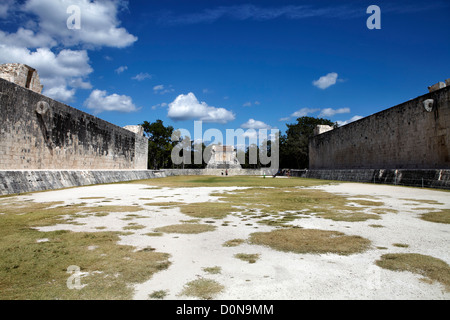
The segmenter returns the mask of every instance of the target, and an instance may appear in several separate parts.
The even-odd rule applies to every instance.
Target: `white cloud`
[[[175,121],[182,120],[196,119],[201,120],[207,122],[226,123],[235,119],[235,115],[230,111],[223,108],[218,108],[207,105],[205,102],[199,102],[195,95],[191,92],[186,95],[181,94],[171,103],[169,104],[168,117]]]
[[[261,121],[258,121],[253,119],[249,119],[247,122],[241,125],[241,128],[248,129],[253,129],[257,130],[262,129],[269,129],[273,128],[269,125]]]
[[[89,64],[89,59],[86,51],[82,50],[76,51],[67,49],[63,50],[56,54],[47,48],[39,48],[35,51],[30,51],[29,49],[21,47],[13,47],[5,45],[0,45],[0,63],[23,63],[29,65],[37,70],[42,83],[44,86],[44,90],[43,94],[60,101],[67,102],[73,101],[75,90],[68,89],[67,86],[82,88],[90,88],[90,84],[82,80],[90,74],[93,70]]]
[[[153,90],[155,94],[160,94],[162,95],[168,93],[174,92],[174,89],[170,85],[167,89],[164,85],[158,85],[153,87]]]
[[[289,121],[291,117],[283,117],[278,120],[280,121]]]
[[[120,95],[116,94],[108,95],[106,91],[98,90],[93,90],[89,96],[84,103],[84,106],[92,110],[96,114],[100,113],[104,111],[114,111],[125,112],[125,113],[137,111],[138,109],[132,101],[131,97],[124,95]]]
[[[343,121],[337,121],[337,122],[339,126],[343,126],[350,123],[358,120],[363,118],[362,116],[356,115],[351,118],[351,119]]]
[[[251,107],[253,105],[260,105],[260,102],[258,101],[253,102],[253,103],[250,101],[245,103],[244,102],[243,107]]]
[[[100,47],[104,46],[120,48],[131,46],[138,38],[132,35],[124,28],[120,26],[120,22],[117,18],[118,13],[122,8],[124,2],[119,0],[108,0],[91,2],[90,0],[29,0],[23,5],[23,10],[29,14],[33,14],[39,17],[39,27],[44,33],[49,35],[61,42],[66,46],[81,45]],[[67,28],[67,19],[71,16],[67,12],[67,8],[72,5],[77,5],[80,9],[81,25],[81,30],[72,30]]]
[[[323,90],[335,84],[336,84],[338,78],[338,74],[334,72],[330,73],[329,73],[326,75],[321,77],[317,80],[313,81],[313,85]]]
[[[26,0],[22,5],[13,0],[2,0],[0,7],[0,18],[12,15],[20,17],[22,26],[15,32],[10,33],[0,30],[0,63],[23,63],[29,65],[37,70],[44,88],[43,94],[60,101],[67,102],[73,101],[77,89],[89,89],[93,87],[86,78],[93,72],[86,49],[95,48],[106,46],[120,48],[129,46],[138,39],[119,26],[120,22],[117,18],[118,13],[124,6],[126,2],[119,0],[109,0],[93,2],[89,0]],[[69,16],[66,9],[71,5],[77,5],[81,12],[81,30],[71,30],[67,28],[67,20]],[[77,46],[77,50],[72,50],[69,46]],[[85,50],[80,50],[80,46]]]
[[[45,95],[54,99],[58,101],[68,102],[72,102],[75,94],[75,89],[73,89],[69,90],[65,85],[60,85],[62,86],[55,86],[45,91]]]
[[[92,84],[89,82],[84,82],[82,78],[73,78],[68,81],[68,83],[71,87],[75,88],[88,89],[92,89]]]
[[[168,105],[167,103],[163,102],[164,103],[157,104],[152,106],[151,109],[154,110],[158,109],[159,108],[167,107]]]
[[[151,75],[147,73],[142,73],[142,72],[136,75],[137,76],[132,77],[133,80],[142,81],[146,80],[147,79],[151,79],[152,77]]]
[[[350,109],[348,108],[338,108],[340,109],[324,108],[319,115],[319,117],[332,117],[337,114],[350,113]]]
[[[308,108],[303,108],[291,114],[291,117],[295,117],[297,118],[307,116],[309,114],[314,113],[320,110],[321,109],[314,108],[316,109]]]
[[[36,48],[41,47],[53,47],[57,45],[57,41],[47,34],[43,33],[37,33],[31,30],[20,27],[15,33],[7,33],[0,30],[0,43],[11,46],[16,47]]]
[[[120,74],[127,70],[129,68],[126,66],[121,66],[116,69],[115,70],[116,73],[119,74]]]

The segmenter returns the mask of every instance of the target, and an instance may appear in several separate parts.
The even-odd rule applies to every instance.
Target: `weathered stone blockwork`
[[[9,63],[0,65],[0,78],[5,79],[16,84],[41,94],[44,85],[41,85],[39,76],[36,70],[29,66],[23,64],[15,63]]]
[[[68,170],[79,169],[88,170],[103,169],[147,169],[147,152],[148,148],[147,139],[128,130],[119,127],[93,116],[37,93],[0,78],[0,170],[64,169]]]
[[[446,87],[437,90],[344,126],[313,137],[309,144],[310,169],[328,170],[345,169],[450,169],[450,87]],[[431,105],[429,99],[434,100]]]

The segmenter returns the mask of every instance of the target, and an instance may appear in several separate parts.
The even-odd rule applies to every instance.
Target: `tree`
[[[317,125],[328,125],[336,128],[338,126],[328,119],[309,117],[305,116],[297,119],[297,123],[293,124],[286,124],[288,128],[285,135],[280,137],[280,168],[292,168],[301,169],[308,168],[309,164],[309,153],[308,146],[309,140],[313,135],[313,131]]]
[[[171,166],[171,152],[173,148],[174,144],[171,139],[174,128],[170,126],[165,127],[162,120],[156,120],[155,122],[151,123],[144,121],[141,125],[144,129],[145,136],[149,139],[148,146],[149,144],[148,157],[148,167],[155,169],[162,168],[166,168]]]

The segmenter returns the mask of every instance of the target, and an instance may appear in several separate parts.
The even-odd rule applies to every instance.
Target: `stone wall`
[[[147,154],[148,146],[147,139],[123,128],[114,125],[103,120],[0,78],[0,170],[63,169],[67,170],[82,169],[86,170],[107,169],[147,169]]]
[[[310,141],[309,145],[310,169],[426,169],[450,169],[450,87],[442,88],[378,113],[333,130],[314,136]]]
[[[197,175],[210,175],[225,176],[225,170],[211,169],[165,169],[161,170],[0,170],[0,195],[8,195],[59,189],[65,188],[74,187],[142,180],[172,176]],[[260,169],[241,169],[239,170],[231,169],[227,171],[229,176],[238,175],[261,175],[266,174],[267,177],[271,172],[270,170]]]
[[[145,170],[16,170],[12,171],[4,170],[0,170],[0,195],[7,195],[58,189],[91,185],[104,184],[149,179],[161,177],[165,176],[164,172]]]
[[[291,170],[291,176],[296,177],[319,179],[328,180],[343,181],[360,182],[364,183],[385,184],[427,188],[450,189],[450,170],[440,169],[387,169],[354,169],[332,170],[295,170]]]

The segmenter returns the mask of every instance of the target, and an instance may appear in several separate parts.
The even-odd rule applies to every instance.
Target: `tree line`
[[[183,138],[178,135],[179,141],[172,141],[172,135],[178,136],[172,126],[165,126],[162,120],[157,120],[153,122],[144,121],[141,125],[148,140],[148,169],[176,168],[192,168],[198,169],[205,168],[209,159],[204,159],[200,165],[195,163],[195,154],[199,152],[203,155],[208,147],[203,143],[199,144],[192,141],[185,141],[190,147],[183,151],[190,153],[184,156],[191,158],[190,164],[185,163],[179,164],[172,163],[171,155],[174,148]],[[305,116],[296,119],[296,123],[286,124],[287,128],[286,133],[279,136],[279,168],[302,169],[308,168],[309,162],[308,141],[313,135],[313,131],[317,125],[326,125],[337,127],[337,124],[327,119],[310,117]],[[238,158],[245,159],[245,163],[241,163],[242,168],[249,169],[254,169],[263,167],[259,159],[259,154],[260,148],[267,148],[267,153],[270,157],[271,147],[270,139],[267,143],[262,143],[261,146],[254,144],[247,146],[245,150],[238,150]],[[255,153],[258,155],[257,163],[249,164],[250,155]]]

